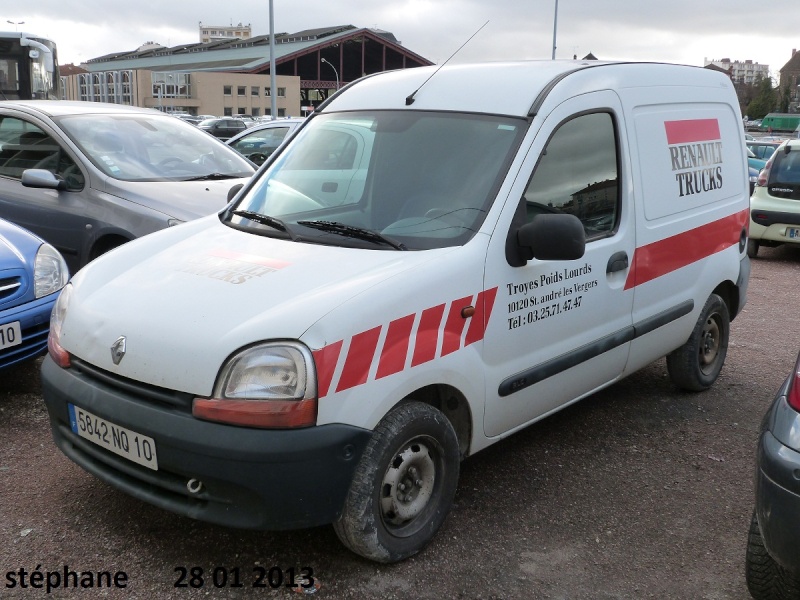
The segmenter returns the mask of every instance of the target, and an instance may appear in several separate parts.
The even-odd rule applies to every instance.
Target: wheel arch
[[[88,254],[88,260],[90,261],[95,259],[107,252],[132,240],[132,238],[121,233],[113,232],[105,233],[96,239],[92,244]]]
[[[738,288],[734,282],[728,281],[726,280],[721,283],[711,292],[720,296],[727,306],[731,323],[740,311],[740,293]]]
[[[469,455],[473,430],[473,416],[471,408],[465,396],[455,387],[445,384],[431,384],[418,389],[408,394],[392,408],[414,401],[427,404],[439,410],[450,422],[456,434],[459,446],[459,450],[462,460]]]

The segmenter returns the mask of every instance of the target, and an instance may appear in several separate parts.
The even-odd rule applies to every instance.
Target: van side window
[[[573,214],[582,221],[588,240],[608,235],[616,228],[619,212],[619,174],[617,144],[613,119],[609,113],[602,112],[580,115],[562,123],[552,135],[535,169],[524,195],[526,201],[528,222],[537,214],[559,212]]]
[[[77,165],[55,140],[37,126],[17,118],[5,117],[0,119],[0,176],[21,179],[23,170],[34,168],[47,170],[67,181],[68,189],[72,191],[83,189],[84,177]]]

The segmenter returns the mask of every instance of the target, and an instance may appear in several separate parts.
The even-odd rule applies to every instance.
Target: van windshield
[[[315,115],[259,177],[251,189],[223,214],[223,220],[236,228],[309,242],[386,249],[427,249],[461,245],[471,238],[481,225],[528,125],[524,119],[468,114],[399,111],[366,112]]]

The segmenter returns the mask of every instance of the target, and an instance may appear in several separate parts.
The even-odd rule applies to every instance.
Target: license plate
[[[149,437],[110,422],[72,404],[68,404],[71,428],[74,433],[87,440],[133,462],[153,470],[158,470],[155,440]]]
[[[787,234],[789,238],[795,239],[800,238],[800,229],[794,228],[787,228]]]
[[[16,346],[22,344],[22,339],[20,323],[19,321],[9,323],[0,325],[0,350]]]

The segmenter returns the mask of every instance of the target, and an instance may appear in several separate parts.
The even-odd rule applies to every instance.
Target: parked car
[[[0,103],[0,215],[34,232],[61,252],[73,273],[97,256],[132,239],[160,229],[215,212],[225,206],[232,186],[246,181],[254,172],[252,165],[222,143],[181,120],[154,110],[100,103],[55,101],[8,101]]]
[[[227,144],[257,165],[261,165],[299,125],[304,122],[306,118],[294,117],[285,118],[262,122],[228,140]]]
[[[800,483],[796,474],[800,472],[800,355],[794,368],[780,388],[762,423],[758,445],[755,484],[755,507],[751,520],[746,551],[746,580],[749,593],[757,600],[796,599],[800,593]]]
[[[749,176],[750,194],[752,197],[760,172],[760,170],[754,167],[749,164],[748,167]]]
[[[230,117],[224,118],[216,118],[203,120],[197,126],[202,130],[224,141],[229,139],[235,135],[244,131],[248,128],[249,124],[242,119]]]
[[[69,278],[67,265],[57,250],[32,233],[0,218],[0,370],[41,355],[46,351],[50,316],[59,292],[66,284]]]
[[[800,244],[800,177],[800,139],[786,140],[772,155],[760,173],[751,201],[748,253],[752,258],[757,255],[760,246],[775,246],[785,243]]]
[[[753,152],[756,157],[765,161],[769,159],[774,151],[781,143],[781,141],[768,141],[761,139],[757,140],[746,140],[746,147]]]
[[[205,119],[198,116],[190,115],[177,115],[177,117],[193,125],[197,125]]]

